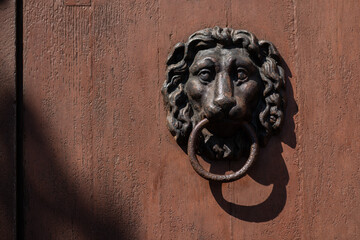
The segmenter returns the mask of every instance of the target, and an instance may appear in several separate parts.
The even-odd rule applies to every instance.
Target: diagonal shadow
[[[61,160],[65,156],[58,156],[54,154],[55,143],[50,140],[47,133],[44,129],[44,125],[47,125],[46,120],[39,118],[30,107],[25,104],[24,119],[24,127],[26,135],[24,136],[25,148],[24,146],[25,190],[25,220],[29,223],[31,220],[30,229],[25,222],[25,236],[30,239],[54,239],[54,231],[53,227],[59,224],[68,231],[71,236],[77,239],[86,236],[86,239],[133,239],[136,234],[137,229],[132,218],[132,214],[125,200],[119,199],[123,208],[119,211],[123,214],[118,214],[119,210],[118,203],[115,205],[104,201],[101,205],[106,207],[99,212],[96,205],[91,203],[92,193],[86,192],[76,187],[76,183],[69,180],[69,174],[61,164]],[[82,236],[76,236],[80,232]],[[48,178],[47,182],[43,180]]]

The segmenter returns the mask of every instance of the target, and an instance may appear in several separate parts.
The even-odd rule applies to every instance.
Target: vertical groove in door
[[[16,194],[16,207],[15,211],[16,213],[15,218],[16,226],[15,231],[16,239],[19,240],[24,239],[24,177],[23,154],[23,0],[16,0]]]

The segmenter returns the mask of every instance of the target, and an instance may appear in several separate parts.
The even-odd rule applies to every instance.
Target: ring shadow
[[[223,210],[232,216],[241,220],[251,222],[264,222],[269,221],[277,217],[285,207],[287,196],[286,187],[289,181],[289,174],[284,160],[281,154],[283,150],[281,143],[282,142],[294,149],[296,145],[295,125],[293,117],[299,111],[293,95],[293,89],[289,79],[292,75],[286,63],[281,59],[285,72],[285,82],[287,101],[284,124],[279,135],[273,136],[268,143],[266,147],[261,149],[257,161],[247,173],[253,180],[262,185],[266,186],[273,185],[272,191],[266,200],[259,204],[251,206],[240,205],[229,201],[224,198],[222,190],[222,183],[209,181],[210,190],[216,201]],[[220,174],[224,174],[228,169],[224,169],[224,164],[211,164],[210,168],[210,172]],[[237,163],[229,163],[229,166],[232,171],[238,169]]]

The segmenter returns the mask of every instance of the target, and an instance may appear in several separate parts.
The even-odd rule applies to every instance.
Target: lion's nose
[[[235,104],[236,103],[234,98],[232,97],[228,97],[224,95],[217,97],[214,101],[215,105],[219,107],[223,110],[227,111],[231,109]]]
[[[214,96],[214,104],[219,107],[224,111],[228,111],[236,104],[236,100],[233,96],[233,89],[230,77],[225,71],[224,73],[220,73],[216,81]]]

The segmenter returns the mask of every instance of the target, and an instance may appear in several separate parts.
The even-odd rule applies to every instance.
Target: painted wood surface
[[[25,142],[24,155],[25,177],[25,232],[27,239],[335,239],[354,239],[359,236],[359,188],[360,120],[358,75],[359,53],[358,38],[360,33],[357,1],[269,1],[157,0],[119,1],[92,0],[90,6],[69,6],[72,1],[24,0],[24,96]],[[179,148],[166,128],[165,117],[160,89],[165,77],[165,61],[173,46],[197,30],[217,25],[249,30],[259,38],[273,41],[282,55],[287,75],[287,104],[285,124],[279,136],[273,137],[267,147],[261,150],[260,158],[248,175],[237,182],[219,185],[206,182],[194,172],[184,152]]]
[[[1,25],[0,36],[0,133],[0,192],[0,239],[15,239],[15,186],[16,182],[15,175],[16,174],[15,167],[15,114],[16,110],[15,105],[15,99],[16,95],[15,86],[15,1],[11,0],[2,0],[0,3],[0,21]]]

